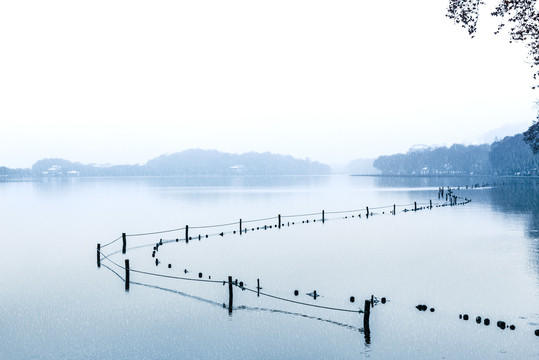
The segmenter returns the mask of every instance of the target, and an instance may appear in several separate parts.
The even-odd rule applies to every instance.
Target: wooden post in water
[[[229,303],[228,310],[230,316],[232,314],[233,298],[233,287],[232,276],[228,276],[229,292]]]
[[[322,210],[322,223],[326,222],[325,221],[325,212],[326,211]]]
[[[396,206],[394,203],[393,210],[393,215],[396,215]]]
[[[129,261],[129,259],[125,259],[125,291],[129,291],[130,281]]]
[[[122,233],[123,246],[122,247],[122,254],[125,254],[126,252],[126,233]]]
[[[281,216],[282,215],[278,214],[278,227],[280,230],[281,226]]]
[[[417,211],[417,202],[414,202],[414,211]]]
[[[432,200],[428,200],[430,201],[430,209],[432,209]]]
[[[97,266],[99,269],[101,265],[100,262],[100,250],[101,246],[99,242],[97,245]]]
[[[240,235],[242,235],[242,219],[240,219],[239,222],[239,227]]]
[[[364,331],[366,343],[369,344],[370,342],[370,324],[369,326],[370,309],[371,305],[369,300],[365,300],[364,309]]]
[[[369,213],[369,209],[367,205],[366,210],[366,215],[368,219]]]
[[[261,280],[257,279],[257,297],[259,297],[260,291],[260,281]]]
[[[189,241],[188,232],[189,234],[189,227],[187,224],[185,227],[185,240],[187,244]]]

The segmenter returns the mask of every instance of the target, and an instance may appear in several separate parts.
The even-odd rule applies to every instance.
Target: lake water
[[[358,359],[538,359],[539,339],[533,332],[539,328],[539,179],[418,178],[326,176],[310,177],[79,179],[0,183],[0,264],[0,359],[116,358],[167,359]],[[456,195],[474,200],[469,205],[438,207],[438,186],[453,186]],[[123,261],[129,258],[131,270],[176,277],[219,281],[201,282],[154,276],[130,271],[130,291],[125,291]],[[370,335],[364,332],[362,309],[371,295],[389,300],[370,309]],[[96,243],[105,244],[119,237],[127,232],[127,253],[123,256],[121,239],[103,248],[103,254],[113,254],[97,268]],[[254,292],[234,286],[232,315],[228,310],[228,275]],[[192,240],[184,243],[185,230],[145,236],[129,235],[183,227],[188,224]],[[416,202],[423,206],[433,200],[434,209],[404,212]],[[263,293],[301,303],[293,303],[255,293],[258,279]],[[495,186],[465,189],[465,185],[497,182]],[[517,328],[502,330],[495,325],[500,319]],[[165,242],[152,258],[153,247],[161,238]],[[196,228],[200,226],[229,223],[233,225],[211,228]],[[283,227],[276,230],[277,214],[282,214]],[[239,218],[248,231],[239,236]],[[400,205],[396,215],[389,214],[394,204]],[[428,311],[418,311],[415,305],[426,304]],[[349,310],[345,312],[306,305]],[[468,322],[458,317],[464,314],[470,315]],[[483,318],[490,318],[490,326],[484,326]],[[247,220],[273,218],[256,223]],[[367,205],[374,214],[366,217]],[[315,289],[319,297],[308,296]]]

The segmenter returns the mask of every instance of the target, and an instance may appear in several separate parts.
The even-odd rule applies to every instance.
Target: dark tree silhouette
[[[521,42],[525,44],[528,49],[528,56],[531,61],[531,67],[535,69],[533,77],[535,81],[539,80],[539,13],[536,7],[536,0],[501,0],[491,15],[501,19],[495,34],[497,34],[509,25],[507,31],[510,37],[510,42]],[[449,0],[448,12],[446,16],[467,30],[472,38],[476,32],[480,6],[485,4],[480,0]],[[539,152],[539,125],[536,119],[533,124],[524,134],[524,139],[530,146],[535,154]],[[534,90],[538,85],[536,83],[532,87]]]

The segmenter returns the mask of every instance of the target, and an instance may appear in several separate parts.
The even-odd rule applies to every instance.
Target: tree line
[[[466,146],[456,144],[450,147],[442,147],[417,150],[412,149],[405,154],[398,154],[378,157],[372,165],[386,175],[538,175],[539,154],[534,154],[531,148],[525,141],[523,133],[513,136],[509,136],[492,144],[474,145]]]

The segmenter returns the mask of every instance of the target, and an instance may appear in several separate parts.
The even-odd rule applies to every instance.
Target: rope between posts
[[[287,215],[282,215],[281,218],[291,218],[295,217],[310,216],[321,215],[321,210],[320,212],[305,214]]]
[[[239,222],[231,222],[233,223],[220,224],[216,225],[198,226],[190,226],[189,229],[203,229],[210,228],[221,227],[235,225],[239,224]]]
[[[100,247],[103,248],[110,245],[119,240],[123,237],[121,236],[116,239]]]
[[[130,234],[126,234],[126,236],[133,237],[139,236],[143,236],[159,234],[165,233],[178,231],[185,230],[185,227],[181,228],[179,228],[167,230],[158,231],[145,233]]]
[[[345,312],[356,313],[361,313],[365,312],[361,309],[357,310],[353,310],[333,307],[313,304],[311,304],[299,301],[288,299],[274,295],[269,294],[245,287],[240,287],[232,283],[235,286],[243,290],[247,290],[247,291],[278,300],[305,306],[329,310]],[[176,276],[153,273],[129,268],[130,272],[138,273],[146,275],[179,280],[212,283],[224,284],[228,283],[228,280],[217,280],[201,279],[181,277]],[[104,256],[103,260],[107,260],[116,266],[121,269],[126,270],[126,267],[123,266]],[[110,270],[115,274],[121,279],[124,280],[119,274],[103,263],[102,265]]]
[[[202,279],[190,278],[167,275],[154,273],[138,270],[132,268],[128,268],[130,272],[138,273],[153,276],[167,278],[179,280],[192,281],[200,282],[215,283],[223,283],[223,281],[216,280]],[[111,260],[111,259],[107,257],[103,259],[107,260],[116,266],[122,269],[126,270],[127,269],[123,266]]]
[[[363,313],[364,311],[360,309],[358,310],[354,310],[338,308],[319,305],[302,302],[288,299],[273,295],[257,291],[257,290],[252,289],[244,287],[240,287],[240,289],[245,290],[275,299],[287,302],[298,304],[300,305],[312,307],[324,309],[344,312],[359,313]]]

